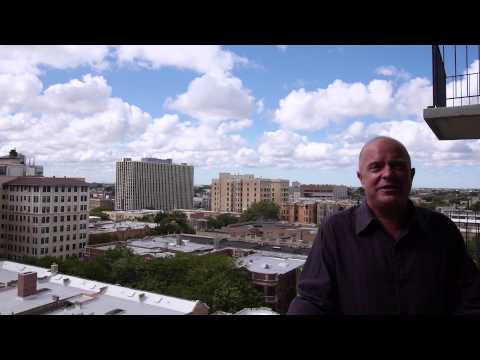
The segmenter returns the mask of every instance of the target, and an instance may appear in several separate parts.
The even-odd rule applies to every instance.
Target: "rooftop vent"
[[[51,274],[54,275],[58,273],[58,264],[54,263],[52,263],[50,269]]]

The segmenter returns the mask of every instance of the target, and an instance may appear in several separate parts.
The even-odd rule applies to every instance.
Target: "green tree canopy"
[[[218,311],[235,312],[247,307],[258,307],[264,305],[261,293],[252,285],[246,270],[237,267],[232,258],[225,256],[200,256],[180,253],[173,257],[161,259],[155,258],[147,261],[142,257],[134,255],[127,249],[122,247],[107,251],[104,255],[86,259],[71,258],[64,260],[49,257],[39,258],[23,257],[22,262],[44,267],[49,267],[54,262],[58,264],[59,272],[93,280],[154,292],[170,296],[205,302],[212,312]]]
[[[240,220],[243,221],[279,220],[280,208],[278,205],[271,201],[267,200],[262,200],[262,201],[255,203],[248,209],[243,212]]]
[[[215,218],[211,216],[210,215],[207,219],[207,224],[208,228],[212,229],[216,229],[236,223],[240,220],[239,219],[231,214],[220,214]]]

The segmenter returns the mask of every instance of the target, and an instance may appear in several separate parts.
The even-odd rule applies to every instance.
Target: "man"
[[[435,314],[478,313],[480,309],[480,273],[466,251],[465,243],[455,224],[442,214],[415,206],[408,198],[415,172],[411,165],[410,157],[405,147],[398,141],[388,137],[376,137],[364,145],[359,157],[358,177],[365,191],[365,199],[362,204],[331,216],[325,220],[321,227],[304,267],[299,284],[299,294],[291,303],[288,314],[372,315],[377,314]]]

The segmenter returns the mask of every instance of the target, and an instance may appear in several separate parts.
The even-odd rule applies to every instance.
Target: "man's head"
[[[411,161],[407,150],[400,142],[392,138],[383,136],[379,136],[367,142],[363,147],[359,156],[359,166],[357,175],[365,191],[368,204],[372,209],[378,209],[395,208],[399,206],[405,206],[407,202],[415,172],[415,169],[411,168]]]

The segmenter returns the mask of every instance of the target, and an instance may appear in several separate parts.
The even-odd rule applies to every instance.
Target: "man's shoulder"
[[[440,212],[426,208],[416,206],[415,209],[416,209],[417,217],[423,224],[427,231],[431,231],[445,235],[455,233],[459,233],[458,227],[455,224],[448,216]]]
[[[359,208],[359,204],[354,206],[340,211],[330,215],[326,217],[324,221],[324,225],[331,226],[344,226],[344,225],[352,222],[355,216],[355,211]]]

